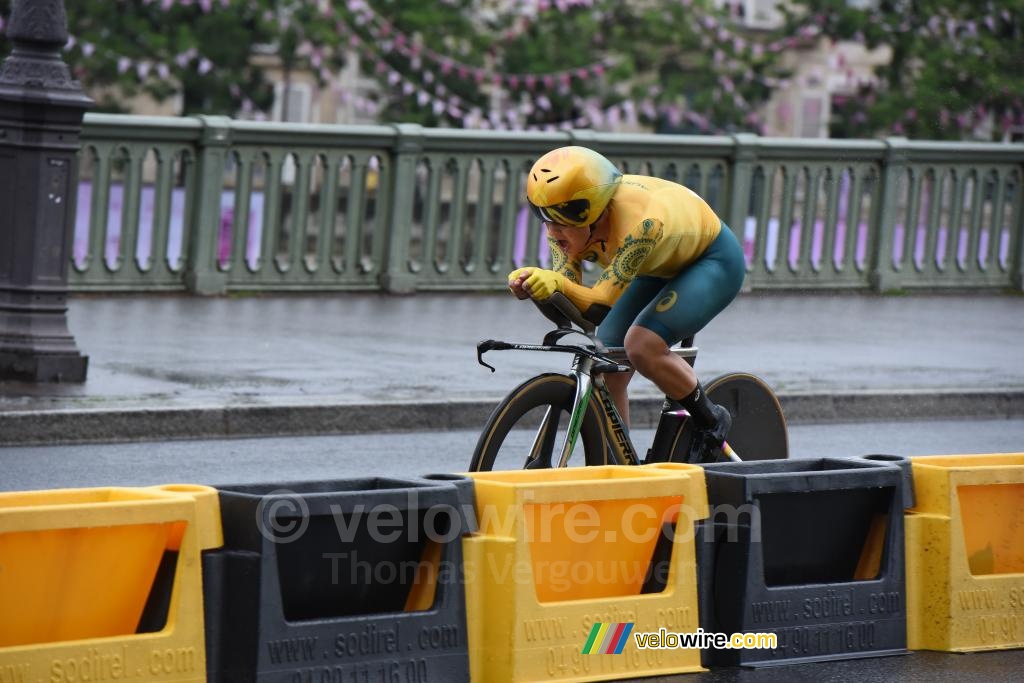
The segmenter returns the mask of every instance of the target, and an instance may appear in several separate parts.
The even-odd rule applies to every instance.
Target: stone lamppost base
[[[69,260],[74,214],[71,208],[78,185],[78,146],[84,112],[93,104],[70,74],[60,52],[68,38],[64,0],[20,0],[13,3],[7,29],[14,50],[0,65],[0,380],[39,382],[84,382],[89,360],[78,351],[66,321]]]

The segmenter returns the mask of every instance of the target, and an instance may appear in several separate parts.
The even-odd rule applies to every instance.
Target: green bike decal
[[[583,420],[593,392],[593,388],[589,387],[585,393],[578,409],[571,416],[570,423],[568,427],[567,438],[570,445],[569,453],[571,453],[575,446],[582,427]]]

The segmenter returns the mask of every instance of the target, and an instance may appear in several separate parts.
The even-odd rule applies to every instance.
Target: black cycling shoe
[[[713,404],[713,411],[717,421],[712,427],[701,429],[695,429],[691,442],[687,461],[691,463],[712,463],[718,461],[722,455],[722,448],[732,424],[732,417],[727,408],[717,404]]]

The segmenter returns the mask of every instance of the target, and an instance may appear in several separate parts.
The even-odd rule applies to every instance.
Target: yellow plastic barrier
[[[662,464],[639,467],[600,467],[473,473],[479,534],[464,540],[471,679],[491,683],[534,681],[599,681],[702,670],[699,650],[639,650],[631,636],[619,639],[620,654],[583,654],[585,645],[600,650],[593,633],[600,633],[607,648],[616,624],[631,623],[634,631],[694,632],[699,628],[693,523],[708,516],[703,469],[692,465]]]
[[[962,652],[1024,647],[1024,453],[1008,454],[912,457],[916,506],[906,511],[906,533],[908,648]]]
[[[172,681],[206,681],[200,550],[222,546],[217,490],[188,484],[162,487],[78,489],[0,493],[0,635],[0,681],[71,683],[125,679]],[[165,575],[173,570],[173,584],[169,593],[155,584],[162,568]],[[165,618],[160,607],[169,600]]]

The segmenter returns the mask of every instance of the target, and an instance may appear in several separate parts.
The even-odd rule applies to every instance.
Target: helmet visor
[[[563,224],[564,225],[581,226],[587,224],[590,208],[590,200],[585,198],[578,198],[554,205],[541,207],[529,202],[531,210],[538,219],[543,222]]]

